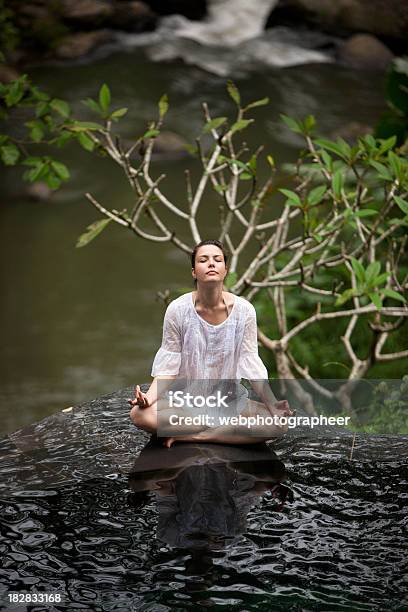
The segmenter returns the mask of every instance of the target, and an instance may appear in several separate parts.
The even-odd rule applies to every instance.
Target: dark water
[[[407,437],[357,437],[351,461],[351,434],[327,431],[311,438],[294,434],[271,446],[176,445],[167,451],[129,424],[126,390],[51,417],[4,439],[0,445],[1,505],[2,602],[8,592],[52,592],[62,594],[64,604],[29,608],[33,610],[146,610],[153,611],[210,609],[229,610],[406,610],[408,606],[406,549]],[[14,609],[3,603],[2,610]]]

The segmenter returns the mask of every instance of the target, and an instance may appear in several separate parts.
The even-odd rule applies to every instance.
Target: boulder
[[[19,78],[19,73],[14,69],[13,68],[6,65],[0,65],[0,83],[4,83],[6,84],[11,82]]]
[[[27,196],[31,200],[40,202],[43,201],[48,201],[51,197],[53,192],[47,184],[43,182],[37,182],[29,185],[27,187],[24,194],[26,198]]]
[[[78,25],[84,24],[86,25],[97,26],[108,21],[112,16],[114,12],[114,7],[111,2],[102,0],[63,0],[61,15],[64,19]]]
[[[379,37],[402,41],[406,41],[408,34],[408,3],[400,0],[281,0],[276,10],[295,21],[303,21],[331,31],[336,33],[359,32],[367,32]],[[274,11],[270,17],[273,23]]]
[[[153,28],[157,20],[157,16],[146,3],[138,0],[131,1],[124,1],[115,3],[115,10],[111,22],[110,22],[113,27],[126,31],[140,31]]]
[[[67,36],[60,40],[56,46],[54,54],[58,59],[76,59],[86,55],[99,46],[112,40],[112,33],[107,30],[98,30],[100,31],[78,33]]]
[[[351,37],[340,46],[338,50],[338,56],[339,60],[351,66],[358,68],[372,70],[386,70],[390,65],[394,57],[391,51],[380,41],[373,36],[368,34],[356,34]]]

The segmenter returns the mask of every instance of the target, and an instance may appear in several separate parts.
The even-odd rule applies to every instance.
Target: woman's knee
[[[135,405],[131,410],[129,415],[134,425],[151,433],[155,432],[157,429],[157,418],[156,414],[152,411],[147,409],[142,409]]]

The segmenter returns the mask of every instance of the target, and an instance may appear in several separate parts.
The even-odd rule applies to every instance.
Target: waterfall
[[[208,14],[205,20],[201,22],[192,21],[180,15],[172,15],[162,18],[156,31],[140,34],[121,34],[118,43],[121,48],[143,47],[151,60],[160,62],[181,59],[187,64],[195,65],[213,74],[223,77],[232,75],[241,76],[255,70],[267,67],[284,67],[315,62],[321,63],[333,61],[328,53],[320,50],[330,41],[327,35],[311,31],[306,32],[284,27],[275,27],[265,30],[266,20],[280,0],[208,0]]]
[[[251,39],[256,38],[262,34],[268,17],[280,0],[208,0],[208,17],[202,22],[195,22],[184,19],[175,31],[175,35],[197,41],[203,45],[227,47],[233,47]]]

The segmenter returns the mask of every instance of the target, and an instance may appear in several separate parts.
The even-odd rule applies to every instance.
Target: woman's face
[[[192,270],[192,277],[201,283],[206,283],[223,282],[227,272],[227,268],[225,264],[223,253],[220,248],[214,245],[204,245],[198,249],[195,259],[195,266]]]

